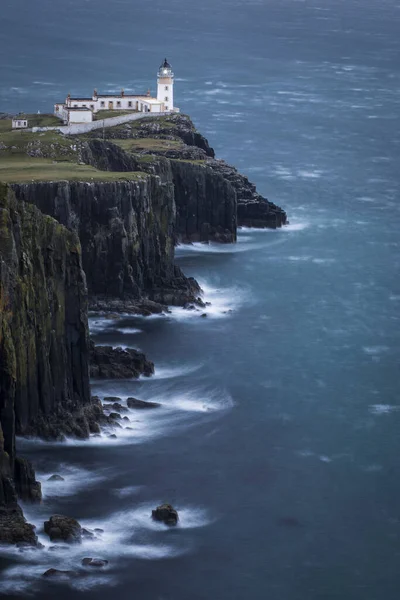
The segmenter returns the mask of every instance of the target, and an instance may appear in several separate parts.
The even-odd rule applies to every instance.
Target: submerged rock
[[[62,515],[52,515],[49,520],[44,522],[44,531],[49,536],[51,541],[61,540],[68,543],[81,543],[82,539],[82,528],[78,521],[73,518]]]
[[[103,568],[108,565],[108,560],[96,558],[83,558],[81,564],[84,566]]]
[[[44,572],[42,576],[48,578],[58,578],[63,579],[68,578],[72,576],[76,576],[76,572],[71,570],[61,570],[53,568],[51,568]]]
[[[46,480],[49,481],[65,481],[65,479],[61,476],[58,474],[53,474]]]
[[[132,397],[128,397],[130,398],[127,398],[127,406],[132,409],[145,409],[156,408],[161,406],[161,404],[156,402],[146,401],[140,400]]]
[[[82,528],[82,537],[86,538],[87,539],[96,539],[96,537],[93,532],[85,528]]]
[[[176,525],[178,521],[179,517],[178,516],[178,512],[169,504],[164,504],[159,506],[154,510],[152,510],[152,517],[154,520],[163,522],[168,525]]]
[[[122,418],[120,414],[115,412],[111,412],[109,415],[110,418],[114,420],[120,420]]]

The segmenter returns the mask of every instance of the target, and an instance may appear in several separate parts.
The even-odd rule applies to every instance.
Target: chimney
[[[149,88],[147,92],[147,97],[150,97],[151,96],[151,92]]]
[[[124,97],[124,89],[121,89],[121,97]]]

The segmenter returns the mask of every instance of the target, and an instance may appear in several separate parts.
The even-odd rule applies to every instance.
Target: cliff
[[[85,277],[82,269],[80,245],[77,236],[31,205],[18,201],[9,187],[0,183],[0,506],[1,540],[28,535],[21,512],[16,503],[16,493],[26,500],[40,500],[40,485],[35,482],[33,470],[29,462],[16,456],[15,434],[33,434],[48,437],[60,437],[63,433],[83,437],[88,436],[92,423],[92,410],[96,406],[91,404],[88,373],[87,295]]]
[[[139,301],[144,297],[166,304],[183,304],[194,300],[200,290],[193,280],[186,278],[174,264],[174,248],[176,240],[176,210],[172,183],[164,183],[157,177],[144,174],[139,180],[92,182],[42,182],[26,184],[14,184],[13,188],[19,200],[35,205],[44,213],[50,215],[79,236],[82,249],[82,262],[92,303],[100,304],[102,299],[118,299]]]
[[[184,241],[196,240],[235,241],[237,212],[237,225],[267,228],[279,228],[288,221],[285,211],[259,194],[255,185],[233,167],[222,160],[215,159],[215,153],[207,141],[195,128],[190,118],[185,115],[173,115],[158,119],[146,119],[105,130],[105,137],[115,142],[124,141],[123,147],[143,155],[158,157],[163,156],[169,159],[185,162],[179,169],[173,167],[173,182],[178,196],[177,205],[179,214],[178,231]],[[219,211],[216,206],[221,200],[225,207],[223,211],[223,220],[217,223],[210,218],[210,207],[208,212],[204,210],[210,202],[204,201],[202,183],[199,187],[199,203],[194,202],[198,192],[195,185],[196,173],[188,163],[198,163],[196,167],[204,166],[218,174],[233,190],[228,190],[231,199],[227,202],[227,195],[225,190],[215,198],[215,187],[211,184],[207,189],[207,194],[211,194],[213,209]],[[197,204],[200,210],[196,228],[194,217],[197,213],[186,207]],[[159,145],[145,143],[146,139],[159,141]],[[234,224],[230,218],[229,210],[234,212]],[[136,141],[130,148],[127,143],[129,139]],[[182,210],[179,198],[186,199]],[[182,171],[186,171],[188,176],[181,178]],[[91,132],[91,137],[96,137],[99,132]],[[221,228],[227,231],[221,237]],[[152,161],[148,159],[147,168]],[[209,228],[209,236],[205,234]],[[188,213],[190,218],[184,218]],[[231,198],[236,194],[236,199]]]

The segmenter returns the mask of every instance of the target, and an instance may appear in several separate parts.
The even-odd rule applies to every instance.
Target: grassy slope
[[[62,180],[79,181],[119,181],[136,180],[149,176],[145,173],[139,172],[120,172],[100,171],[88,165],[82,165],[66,161],[64,162],[57,162],[49,159],[25,157],[21,155],[0,157],[0,180],[7,183],[39,181],[58,181]]]
[[[87,165],[78,164],[78,155],[74,141],[69,137],[65,137],[57,131],[51,131],[36,133],[24,130],[11,130],[11,120],[3,118],[0,122],[0,181],[8,182],[51,181],[61,180],[114,181],[137,179],[147,175],[142,172],[132,172],[128,173],[101,171]],[[148,154],[140,155],[141,151],[164,151],[170,149],[178,150],[184,146],[182,139],[169,140],[147,137],[143,138],[114,138],[110,140],[129,153],[138,153],[138,159],[144,162],[150,162],[155,158]],[[50,126],[61,123],[57,118],[51,115],[27,115],[30,126],[34,118],[37,126]],[[43,148],[48,149],[52,158],[45,158],[27,155]],[[171,127],[176,127],[165,117],[159,117],[158,121]],[[135,128],[141,125],[140,121],[129,122],[129,126]],[[115,126],[112,131],[117,132],[125,126]],[[186,160],[190,162],[200,164],[204,161]],[[86,136],[82,135],[78,139],[83,142]],[[116,111],[108,111],[114,115]],[[100,131],[97,137],[101,137]],[[92,132],[91,138],[95,137]]]
[[[110,141],[117,144],[124,150],[130,152],[139,152],[142,150],[150,151],[148,150],[159,150],[178,149],[182,147],[183,143],[179,140],[168,140],[152,138],[122,139],[115,138]]]
[[[7,183],[20,182],[69,180],[76,181],[118,181],[135,180],[148,176],[143,172],[118,172],[100,171],[88,165],[78,164],[77,152],[74,148],[74,140],[66,137],[56,131],[51,131],[34,133],[26,130],[11,130],[11,120],[3,118],[0,122],[0,180]],[[45,158],[29,156],[28,152],[35,151],[39,148],[50,150],[52,158]],[[34,115],[41,118],[39,125],[53,125],[49,120],[54,118],[50,115]],[[57,118],[55,123],[60,124]]]

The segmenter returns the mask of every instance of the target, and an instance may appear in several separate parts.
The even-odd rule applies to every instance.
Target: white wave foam
[[[290,255],[292,256],[288,256],[288,260],[293,261],[305,262],[311,260],[312,257],[310,256],[294,255]]]
[[[230,394],[225,390],[216,389],[205,392],[203,389],[199,388],[198,389],[184,393],[171,396],[166,402],[166,406],[170,408],[193,412],[212,412],[226,410],[232,407],[234,403]]]
[[[56,84],[51,82],[41,81],[33,81],[33,84],[36,85],[51,86],[55,86]]]
[[[18,548],[7,546],[0,547],[0,555],[10,558],[18,563],[2,571],[2,579],[1,592],[16,593],[39,591],[43,573],[50,568],[75,571],[76,575],[70,578],[66,577],[61,581],[75,589],[84,590],[106,585],[112,585],[117,582],[114,566],[120,566],[123,561],[128,563],[134,558],[153,560],[171,558],[182,554],[187,550],[180,540],[176,540],[174,545],[159,540],[155,543],[149,543],[138,531],[148,529],[161,532],[163,528],[168,529],[167,526],[158,527],[151,519],[151,509],[158,504],[154,502],[153,506],[139,507],[133,510],[114,513],[105,518],[82,521],[78,518],[83,527],[90,529],[100,528],[104,533],[97,533],[94,540],[83,539],[82,544],[69,545],[50,542],[46,535],[39,533],[38,538],[45,548],[41,550],[26,550],[21,553]],[[181,512],[181,519],[177,528],[197,527],[208,524],[209,520],[205,512],[195,508],[184,508]],[[110,561],[108,565],[99,572],[93,573],[82,567],[81,562],[84,557],[96,557]],[[28,521],[33,523],[43,518],[33,510],[24,510]]]
[[[332,462],[332,459],[329,457],[325,455],[320,455],[319,458],[320,461],[326,463],[328,463]]]
[[[372,414],[379,415],[388,414],[399,411],[400,407],[388,404],[376,404],[374,405],[370,405],[369,410]]]
[[[307,170],[302,169],[297,171],[297,175],[302,178],[307,179],[319,179],[321,176],[323,172],[319,170],[311,170],[313,171]]]
[[[122,334],[135,334],[142,333],[142,330],[141,330],[137,328],[123,327],[121,327],[114,330]]]
[[[134,495],[138,493],[142,488],[142,486],[129,486],[127,487],[113,490],[113,493],[120,498],[126,498]]]
[[[337,261],[335,260],[337,259],[327,258],[313,258],[312,261],[313,263],[318,264],[331,264]]]
[[[158,366],[156,367],[154,375],[150,378],[142,376],[140,379],[141,382],[146,382],[144,381],[152,382],[156,380],[174,378],[184,376],[191,373],[195,372],[203,366],[203,363],[198,363],[198,364],[182,366],[173,366],[163,367]]]
[[[37,479],[41,482],[43,497],[44,499],[49,498],[70,496],[75,494],[79,491],[94,485],[107,478],[105,474],[98,471],[89,471],[84,469],[61,463],[55,470],[44,472],[37,472]],[[64,478],[64,481],[48,481],[49,477],[55,473]]]
[[[247,294],[244,289],[240,289],[236,287],[229,288],[219,287],[215,287],[198,277],[198,281],[203,291],[203,300],[211,304],[204,307],[199,307],[198,310],[187,310],[180,307],[171,307],[171,317],[197,324],[202,323],[204,319],[200,316],[204,314],[209,318],[224,318],[229,317],[231,313],[238,309],[243,303]]]
[[[90,333],[94,334],[99,333],[112,326],[116,323],[117,319],[113,319],[102,317],[89,317],[88,322]]]
[[[300,221],[302,222],[292,222],[288,224],[276,229],[266,228],[254,228],[242,226],[238,228],[238,232],[239,236],[242,232],[248,232],[257,234],[260,233],[275,234],[291,232],[296,231],[301,231],[309,227],[312,224],[309,222]]]
[[[367,346],[363,347],[363,351],[367,354],[372,356],[379,355],[385,352],[389,351],[389,347],[382,345],[377,345],[375,346]]]

